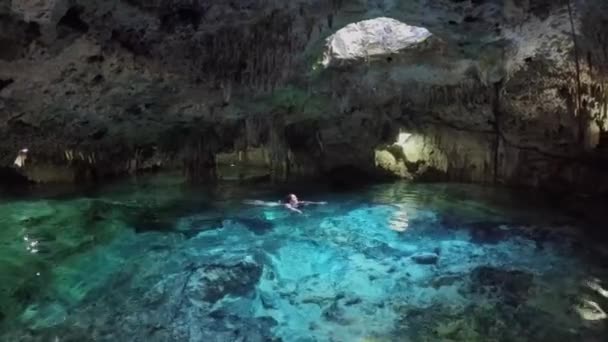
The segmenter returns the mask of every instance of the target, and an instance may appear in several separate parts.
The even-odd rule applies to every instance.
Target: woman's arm
[[[285,204],[285,207],[290,210],[297,213],[302,214],[302,211],[296,208],[289,204]]]
[[[301,201],[298,203],[305,205],[325,205],[328,203],[323,201],[322,202],[306,201]]]
[[[244,202],[245,204],[262,206],[266,206],[270,207],[279,206],[282,204],[278,202],[270,202],[258,200],[245,200]]]

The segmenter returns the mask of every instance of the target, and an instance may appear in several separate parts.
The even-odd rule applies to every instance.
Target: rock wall
[[[159,168],[183,169],[192,179],[206,181],[218,177],[220,156],[241,154],[252,149],[264,149],[266,157],[256,165],[277,181],[291,177],[329,175],[340,177],[355,173],[372,176],[395,176],[418,180],[449,180],[606,190],[607,139],[606,50],[608,34],[601,23],[608,18],[607,6],[596,0],[558,2],[541,0],[488,2],[411,0],[407,1],[303,0],[194,1],[174,0],[155,1],[15,0],[0,4],[0,166],[11,167],[19,150],[28,148],[28,162],[18,170],[35,181],[95,179]],[[412,135],[406,147],[395,145],[401,132]]]

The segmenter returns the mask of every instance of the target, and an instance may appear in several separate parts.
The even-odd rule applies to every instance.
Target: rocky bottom
[[[468,341],[605,341],[608,333],[608,251],[605,243],[584,238],[577,222],[511,197],[501,201],[473,187],[385,184],[352,193],[333,194],[316,193],[310,198],[329,201],[328,205],[305,208],[305,215],[292,214],[281,208],[244,206],[242,193],[204,200],[184,211],[164,211],[167,201],[150,205],[150,199],[167,198],[166,190],[150,189],[73,198],[43,198],[0,202],[0,212],[4,212],[3,224],[13,227],[0,236],[2,244],[27,250],[29,259],[0,256],[4,284],[0,296],[0,340],[5,341]],[[184,193],[178,193],[169,201],[184,208]],[[59,229],[61,215],[74,227]],[[77,204],[79,209],[66,212],[65,206]],[[139,211],[145,202],[149,211]],[[273,197],[267,192],[259,196]]]

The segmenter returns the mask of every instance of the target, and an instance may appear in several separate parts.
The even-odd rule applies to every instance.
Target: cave
[[[606,1],[482,0],[417,1],[413,0],[173,1],[12,1],[0,5],[0,286],[0,341],[438,341],[605,341],[608,334],[608,236],[605,219],[608,197],[608,10]]]

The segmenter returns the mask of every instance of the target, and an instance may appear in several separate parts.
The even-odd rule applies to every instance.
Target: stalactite
[[[270,119],[268,126],[269,130],[268,147],[270,156],[271,176],[275,181],[282,181],[288,179],[290,172],[289,153],[285,137],[285,126],[283,117],[279,116]]]
[[[581,143],[584,143],[586,127],[587,123],[587,119],[585,114],[581,107],[582,98],[581,77],[580,65],[579,56],[579,51],[577,41],[574,21],[573,16],[573,11],[571,1],[567,0],[566,2],[568,11],[568,14],[571,26],[571,31],[574,48],[576,75],[576,115],[580,118],[578,119],[579,125],[579,138]]]
[[[494,88],[493,107],[492,109],[494,117],[493,127],[495,136],[493,145],[493,179],[494,183],[498,183],[499,171],[499,153],[501,142],[501,122],[502,118],[501,99],[501,92],[504,85],[503,80],[494,84]]]
[[[232,93],[232,85],[230,81],[225,81],[221,83],[222,94],[223,102],[224,104],[228,104],[230,102]]]

